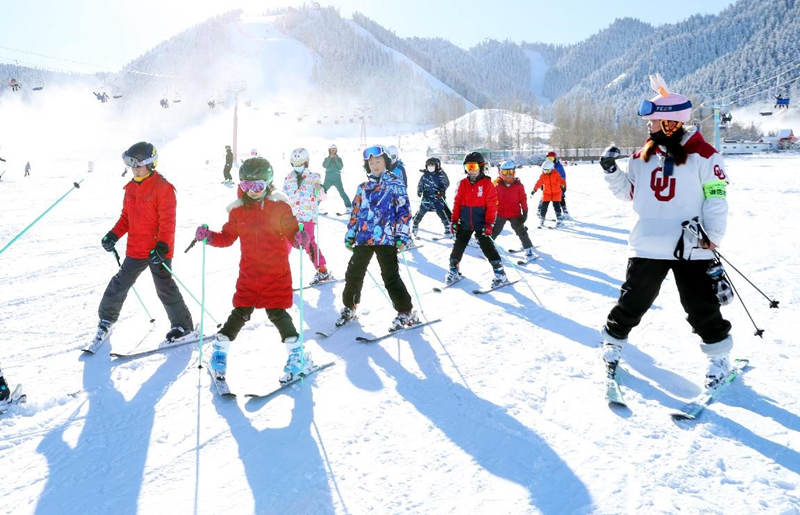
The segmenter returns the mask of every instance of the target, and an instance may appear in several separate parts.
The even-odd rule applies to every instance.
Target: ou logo
[[[719,180],[727,182],[727,178],[725,173],[721,167],[717,164],[716,163],[713,170],[714,174]]]
[[[657,200],[664,202],[670,201],[675,195],[675,188],[676,180],[674,176],[668,177],[659,176],[659,172],[663,171],[661,167],[656,167],[651,174],[650,186],[654,193]]]

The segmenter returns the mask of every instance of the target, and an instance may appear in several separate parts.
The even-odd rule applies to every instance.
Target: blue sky
[[[117,70],[161,41],[209,17],[239,5],[248,11],[287,5],[297,5],[303,2],[251,0],[229,1],[203,0],[1,0],[2,6],[0,21],[0,61],[75,71]],[[657,26],[679,21],[695,13],[708,14],[718,13],[731,4],[732,0],[670,0],[666,2],[643,2],[639,0],[560,0],[556,1],[524,0],[432,0],[347,0],[328,2],[322,0],[319,4],[336,6],[345,17],[358,10],[401,36],[442,37],[466,49],[488,38],[503,40],[556,43],[565,44],[580,41],[608,26],[617,17],[633,17]]]

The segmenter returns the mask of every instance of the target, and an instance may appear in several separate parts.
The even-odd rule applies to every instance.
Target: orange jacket
[[[118,237],[128,234],[126,256],[138,259],[147,258],[157,242],[162,241],[169,245],[169,251],[166,257],[172,259],[173,253],[176,218],[176,199],[174,186],[155,170],[152,174],[141,182],[131,181],[126,184],[122,212],[112,231]]]
[[[560,202],[562,199],[562,186],[566,185],[564,180],[557,172],[553,171],[550,174],[542,173],[539,178],[534,187],[532,194],[541,188],[543,191],[542,201],[553,201]]]

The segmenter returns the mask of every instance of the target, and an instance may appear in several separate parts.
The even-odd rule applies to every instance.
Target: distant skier
[[[449,284],[461,278],[459,265],[468,242],[474,233],[483,253],[491,265],[494,273],[492,287],[508,282],[500,256],[491,238],[497,214],[497,192],[491,180],[485,173],[488,165],[483,155],[479,152],[470,152],[465,156],[463,164],[467,177],[460,181],[454,201],[452,216],[452,228],[455,235],[455,242],[449,258],[449,271],[444,281]]]
[[[232,176],[230,172],[233,164],[233,159],[234,157],[232,151],[231,146],[227,145],[225,147],[226,152],[225,163],[223,171],[224,177],[224,182],[229,183],[227,182],[232,182]]]
[[[724,288],[720,289],[710,273],[719,263],[712,252],[719,244],[726,230],[728,207],[726,197],[727,178],[721,155],[693,128],[683,127],[692,116],[691,101],[685,96],[669,92],[661,75],[650,76],[651,86],[659,95],[641,102],[638,114],[649,121],[649,137],[642,148],[630,159],[627,172],[620,170],[614,161],[621,153],[614,145],[606,149],[600,163],[605,173],[605,179],[614,195],[623,200],[632,201],[637,220],[629,239],[630,257],[617,305],[609,312],[603,331],[603,355],[610,377],[614,375],[629,333],[641,320],[656,298],[667,274],[671,269],[689,324],[702,341],[700,348],[709,360],[704,384],[711,388],[724,380],[730,370],[729,355],[733,342],[729,333],[732,325],[720,315],[720,301],[729,302]],[[691,238],[683,228],[683,222],[698,217],[707,232],[707,239]],[[675,341],[676,334],[664,335],[664,341]]]
[[[118,273],[109,282],[98,308],[99,320],[96,341],[106,340],[119,316],[121,308],[131,287],[145,268],[149,268],[159,297],[170,321],[171,328],[166,335],[166,340],[173,340],[189,334],[193,329],[192,317],[171,274],[162,264],[171,267],[173,254],[176,217],[176,203],[175,188],[157,170],[157,150],[151,143],[140,142],[133,145],[122,154],[123,162],[132,169],[133,179],[126,184],[121,215],[111,231],[102,238],[102,247],[109,252],[114,252],[117,240],[127,233],[128,237],[125,258]]]
[[[385,148],[379,144],[365,149],[363,153],[367,181],[359,185],[354,198],[352,212],[345,237],[345,246],[354,252],[348,263],[345,277],[346,281],[342,295],[343,307],[335,325],[340,326],[355,318],[357,306],[360,302],[363,281],[373,254],[377,259],[384,284],[397,315],[391,323],[390,331],[401,329],[420,323],[417,314],[413,309],[411,298],[399,273],[398,253],[404,250],[410,242],[409,227],[411,217],[406,189],[395,175],[387,172],[390,164],[390,158]]]
[[[352,206],[351,201],[345,193],[341,177],[343,166],[342,160],[339,156],[336,144],[331,144],[328,150],[329,154],[324,160],[322,165],[325,170],[325,175],[323,188],[327,194],[330,187],[335,186],[344,204],[347,212],[350,212]]]
[[[449,186],[449,179],[441,166],[441,161],[435,157],[431,157],[426,160],[425,169],[419,170],[423,173],[418,183],[417,195],[422,198],[419,209],[413,219],[412,234],[416,238],[421,220],[429,211],[435,210],[444,225],[444,236],[453,237],[450,221],[452,217],[452,213],[446,203],[446,191]]]
[[[506,221],[510,222],[511,227],[519,238],[525,251],[526,259],[534,259],[533,245],[525,225],[528,216],[527,195],[524,187],[519,179],[515,177],[516,163],[510,160],[503,162],[500,166],[502,175],[495,182],[498,200],[498,212],[491,238],[496,239],[501,233]]]
[[[566,204],[566,198],[565,194],[567,189],[566,174],[563,164],[559,161],[555,152],[550,150],[545,158],[553,162],[555,171],[560,175],[564,182],[564,183],[561,187],[562,192],[560,204],[563,218],[565,220],[570,220],[572,219],[568,212]]]
[[[309,152],[304,148],[298,148],[293,151],[290,157],[290,163],[293,169],[286,177],[283,186],[283,191],[287,196],[294,215],[299,222],[303,223],[307,239],[302,247],[311,259],[317,272],[311,283],[314,284],[331,279],[331,275],[326,266],[326,260],[319,248],[315,238],[315,231],[318,215],[318,205],[324,192],[321,187],[319,174],[309,170]]]
[[[2,370],[0,368],[0,402],[7,401],[9,398],[11,393],[9,389],[8,385],[4,377]]]
[[[26,164],[24,171],[24,177],[26,177],[30,176],[31,166],[29,160]]]
[[[539,228],[543,227],[550,202],[552,202],[557,218],[556,227],[560,227],[563,223],[563,215],[561,209],[562,186],[564,185],[564,181],[558,173],[552,173],[554,169],[554,162],[546,159],[542,165],[542,172],[530,195],[534,195],[537,190],[543,190],[542,200],[539,205]]]
[[[14,78],[10,78],[9,81],[9,85],[12,91],[15,92],[19,90],[20,89],[20,85],[18,81]]]
[[[242,196],[228,206],[228,220],[219,232],[209,230],[205,224],[197,228],[195,238],[198,242],[204,239],[213,247],[227,247],[240,240],[241,257],[233,302],[234,307],[224,325],[215,336],[210,364],[217,378],[224,381],[227,368],[227,356],[231,342],[235,339],[256,308],[264,308],[270,321],[275,325],[288,352],[288,357],[280,383],[288,382],[307,372],[313,365],[309,354],[304,351],[299,335],[287,310],[293,303],[292,278],[289,262],[290,244],[304,246],[307,241],[307,232],[298,230],[298,223],[283,193],[276,191],[273,184],[273,170],[267,158],[258,157],[245,160],[239,168],[239,189]]]
[[[389,170],[391,172],[398,176],[407,189],[408,181],[405,165],[399,155],[399,151],[397,147],[393,145],[386,147],[391,163]]]

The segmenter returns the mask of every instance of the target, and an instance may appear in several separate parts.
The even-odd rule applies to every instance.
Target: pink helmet
[[[650,82],[651,88],[659,94],[651,99],[642,101],[637,112],[638,115],[649,120],[671,120],[685,123],[690,121],[691,117],[691,101],[685,96],[675,93],[670,93],[667,88],[666,84],[660,74],[650,75]]]

